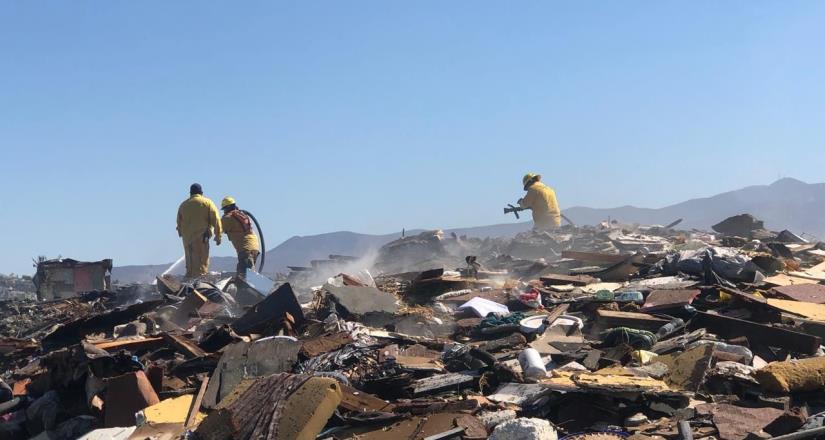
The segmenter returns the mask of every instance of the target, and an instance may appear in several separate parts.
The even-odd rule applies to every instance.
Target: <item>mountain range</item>
[[[702,229],[709,230],[711,226],[728,217],[743,213],[749,213],[765,222],[765,227],[772,230],[788,229],[799,234],[807,234],[814,237],[825,237],[825,183],[810,184],[791,178],[783,178],[769,185],[757,185],[723,193],[710,197],[694,199],[657,209],[640,208],[629,206],[606,209],[575,207],[565,210],[565,214],[575,222],[583,224],[592,224],[609,218],[644,224],[666,224],[682,217],[683,222],[677,227],[681,229]]]
[[[679,218],[684,219],[677,228],[709,230],[712,225],[730,216],[745,213],[749,213],[764,221],[766,228],[774,230],[788,229],[808,237],[825,237],[825,183],[810,184],[791,178],[783,178],[769,185],[751,186],[705,198],[698,198],[656,209],[627,206],[603,209],[572,207],[564,210],[565,215],[578,225],[596,224],[609,218],[628,223],[653,224],[667,224]],[[364,234],[346,231],[341,231],[308,236],[295,236],[267,251],[265,273],[285,272],[288,266],[308,266],[311,260],[328,258],[332,254],[356,256],[362,256],[401,236],[401,232],[381,235]],[[448,230],[444,232],[473,237],[511,237],[532,227],[529,221]],[[171,263],[156,265],[124,266],[114,268],[112,278],[121,282],[147,282],[166,269]],[[234,270],[235,257],[214,257],[210,263],[213,270]],[[416,234],[422,230],[408,230],[406,234]]]

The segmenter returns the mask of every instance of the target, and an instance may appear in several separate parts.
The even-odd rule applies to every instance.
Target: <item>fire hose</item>
[[[261,228],[259,223],[255,217],[252,213],[246,210],[240,210],[242,212],[250,217],[254,223],[257,230],[260,243],[261,252],[260,257],[260,261],[258,271],[258,273],[263,273],[263,267],[264,269],[266,250],[264,236]]]

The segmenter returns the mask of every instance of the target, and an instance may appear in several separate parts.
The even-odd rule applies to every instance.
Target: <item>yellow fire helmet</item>
[[[537,181],[541,179],[541,176],[534,173],[529,173],[525,174],[522,180],[523,186],[527,187],[529,183],[532,183],[533,181]]]
[[[230,196],[224,197],[221,203],[221,208],[223,209],[236,203],[234,198]]]

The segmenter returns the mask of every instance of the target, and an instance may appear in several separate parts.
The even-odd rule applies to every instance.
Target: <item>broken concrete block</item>
[[[810,358],[781,362],[773,362],[753,374],[763,388],[769,391],[782,392],[812,391],[825,389],[825,357]]]
[[[494,411],[483,411],[478,414],[478,418],[485,426],[489,430],[491,430],[501,423],[518,418],[515,410],[496,410]]]
[[[538,440],[557,440],[558,436],[556,431],[550,423],[546,420],[534,418],[518,418],[501,423],[496,426],[489,438],[491,440],[509,440],[513,439]]]

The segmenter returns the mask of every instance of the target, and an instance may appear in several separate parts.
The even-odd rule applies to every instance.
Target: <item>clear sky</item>
[[[195,180],[216,203],[227,193],[258,217],[272,246],[291,236],[343,230],[384,234],[405,228],[473,226],[511,221],[500,209],[521,196],[521,175],[537,171],[557,190],[561,206],[610,207],[627,204],[653,208],[789,176],[810,182],[821,182],[825,150],[825,3],[813,1],[621,1],[607,2],[379,1],[245,2],[177,1],[35,1],[0,1],[0,188],[1,272],[31,273],[31,258],[39,254],[87,259],[114,258],[116,265],[170,262],[183,254],[175,229],[175,211]],[[218,254],[232,254],[225,242]]]

